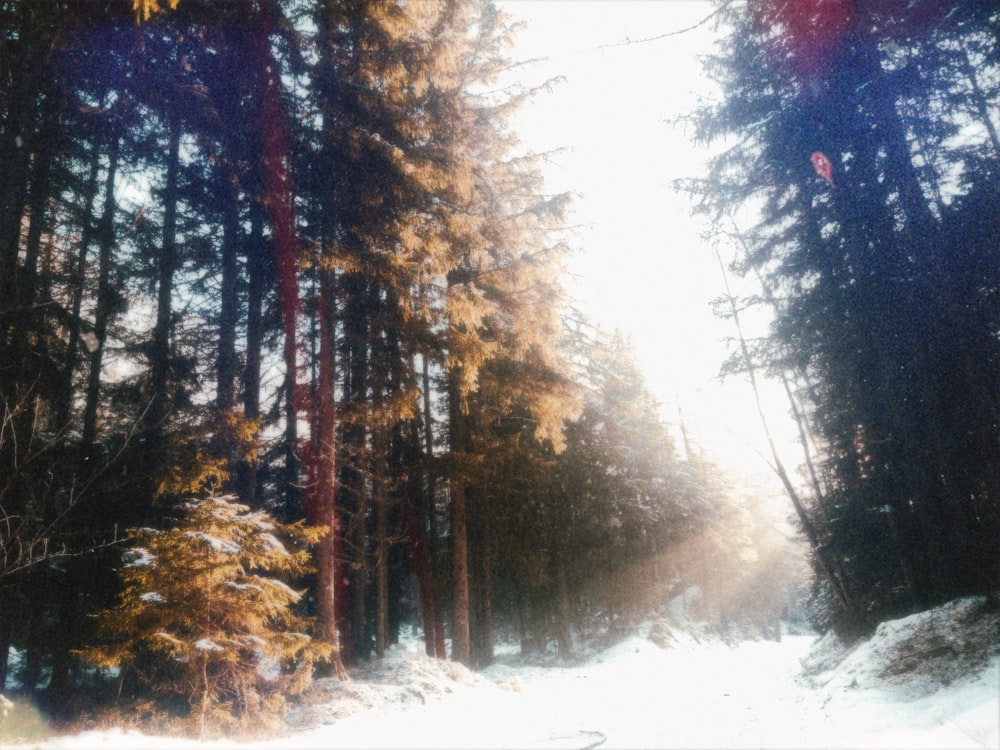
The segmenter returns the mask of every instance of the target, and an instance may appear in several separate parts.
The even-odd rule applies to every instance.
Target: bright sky
[[[724,292],[723,280],[711,247],[700,239],[702,220],[690,216],[690,200],[672,189],[673,180],[700,174],[706,154],[695,148],[675,119],[695,107],[700,97],[714,97],[714,87],[702,74],[698,56],[709,52],[716,32],[712,21],[680,34],[639,42],[694,26],[711,14],[713,6],[705,0],[501,0],[498,5],[527,24],[512,55],[515,59],[548,58],[524,74],[526,81],[537,82],[559,75],[567,79],[552,92],[538,96],[517,126],[525,142],[537,151],[568,149],[555,157],[547,173],[550,188],[579,194],[574,222],[581,225],[576,242],[583,252],[571,264],[579,283],[570,288],[594,320],[631,336],[650,388],[663,405],[663,417],[676,424],[678,400],[691,435],[714,459],[741,474],[772,474],[760,453],[768,453],[749,384],[738,379],[718,380],[719,367],[728,354],[724,340],[736,333],[731,322],[714,318],[708,302]],[[767,389],[771,428],[783,438],[783,459],[792,468],[800,463],[785,400],[775,383]]]

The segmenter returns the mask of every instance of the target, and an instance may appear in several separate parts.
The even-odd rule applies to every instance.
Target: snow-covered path
[[[645,639],[632,638],[595,658],[589,665],[559,674],[536,674],[521,688],[537,726],[536,735],[544,736],[547,726],[553,733],[572,734],[571,730],[599,730],[606,738],[603,748],[666,747],[799,747],[818,721],[817,709],[808,703],[808,692],[794,683],[794,675],[802,669],[799,661],[815,638],[797,637],[783,643],[747,643],[734,650],[718,643],[707,646],[680,645],[666,652]]]
[[[423,656],[416,645],[397,650],[378,666],[370,682],[360,677],[350,686],[330,682],[329,691],[310,707],[320,725],[277,740],[247,744],[223,741],[205,743],[151,738],[112,730],[53,739],[39,746],[45,750],[189,750],[196,747],[206,750],[306,750],[310,748],[518,748],[558,750],[593,747],[616,748],[1000,748],[1000,658],[992,657],[975,675],[928,689],[919,686],[920,675],[900,680],[885,677],[885,655],[898,645],[899,633],[916,626],[916,620],[854,649],[817,677],[820,686],[810,686],[801,678],[802,660],[816,642],[816,637],[787,636],[782,643],[748,642],[732,648],[718,641],[699,643],[687,637],[665,650],[636,635],[576,666],[556,668],[500,663],[479,674]]]
[[[746,643],[734,649],[717,642],[705,645],[684,643],[665,651],[644,638],[633,637],[575,667],[493,666],[466,685],[459,682],[445,698],[409,708],[388,706],[342,719],[333,725],[266,745],[272,750],[308,747],[341,748],[582,748],[601,742],[600,748],[695,748],[828,747],[828,743],[813,734],[827,722],[811,693],[793,679],[814,637],[790,637],[783,643]]]

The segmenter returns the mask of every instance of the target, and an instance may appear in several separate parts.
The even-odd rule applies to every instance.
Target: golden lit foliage
[[[233,442],[236,450],[241,459],[247,461],[256,461],[260,458],[261,446],[261,440],[260,435],[263,424],[262,418],[250,418],[241,412],[229,410],[222,413],[219,417],[221,422],[219,429],[224,431]],[[185,490],[184,494],[191,494],[196,490]]]
[[[137,22],[147,21],[152,15],[164,11],[160,0],[133,0],[133,8],[136,14]],[[175,10],[180,0],[167,0],[166,3],[170,10]]]
[[[124,678],[149,687],[160,700],[183,697],[191,704],[190,720],[203,735],[255,726],[281,713],[285,694],[299,692],[308,684],[315,659],[323,657],[329,646],[316,642],[307,634],[310,622],[293,611],[301,595],[285,582],[310,571],[309,545],[315,542],[321,530],[304,527],[303,523],[281,524],[262,511],[253,511],[229,497],[210,497],[189,501],[178,524],[170,530],[143,528],[132,531],[133,546],[127,551],[120,575],[123,586],[119,605],[99,615],[100,629],[108,643],[82,652],[86,660],[100,667],[122,669]]]
[[[176,466],[173,471],[160,478],[156,487],[156,496],[180,496],[196,493],[205,487],[216,486],[229,478],[228,461],[223,458],[215,458],[205,455],[203,451],[193,448],[195,459],[187,466]]]

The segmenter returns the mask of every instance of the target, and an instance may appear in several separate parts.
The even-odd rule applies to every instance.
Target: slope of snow
[[[120,731],[87,732],[34,745],[45,750],[166,750],[251,748],[255,750],[299,750],[305,747],[346,748],[530,748],[558,750],[573,748],[999,748],[1000,740],[1000,615],[986,610],[982,598],[968,598],[919,615],[884,623],[870,639],[848,647],[834,637],[788,636],[781,642],[746,642],[735,647],[675,630],[669,650],[661,649],[648,638],[649,628],[573,665],[537,666],[511,656],[480,673],[424,656],[415,642],[397,649],[380,662],[354,671],[348,684],[319,679],[289,717],[289,736],[250,744],[154,738]]]

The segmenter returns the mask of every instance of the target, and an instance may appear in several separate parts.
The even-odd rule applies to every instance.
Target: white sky
[[[716,377],[727,352],[724,340],[735,333],[732,323],[713,317],[708,301],[724,293],[722,278],[710,245],[698,238],[705,226],[690,214],[690,200],[672,189],[674,179],[699,175],[706,154],[696,149],[673,119],[695,107],[699,97],[713,97],[713,85],[704,78],[697,55],[709,52],[715,31],[713,21],[685,33],[652,41],[624,43],[689,28],[711,14],[713,6],[705,0],[499,0],[502,9],[527,23],[512,54],[513,59],[547,58],[522,74],[526,82],[536,83],[558,75],[567,79],[552,92],[539,96],[516,126],[525,143],[537,152],[564,148],[546,173],[550,190],[579,193],[573,223],[583,225],[576,238],[582,251],[570,266],[580,282],[570,288],[587,312],[606,328],[621,330],[632,338],[649,387],[662,403],[665,420],[676,424],[678,398],[690,433],[712,458],[741,474],[772,474],[760,453],[768,453],[749,384],[730,377],[723,386]],[[786,404],[775,383],[768,389],[772,429],[783,437],[783,459],[792,468],[800,463]]]

